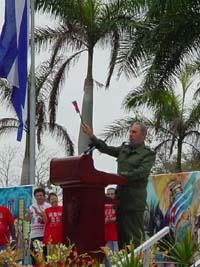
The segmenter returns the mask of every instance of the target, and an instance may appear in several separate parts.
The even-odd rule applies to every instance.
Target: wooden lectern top
[[[65,158],[55,158],[51,160],[50,167],[50,180],[52,184],[57,185],[64,186],[76,184],[95,184],[102,185],[106,186],[110,184],[126,184],[127,180],[123,177],[119,175],[105,172],[94,169],[93,158],[89,155],[84,154],[78,157],[73,156]]]

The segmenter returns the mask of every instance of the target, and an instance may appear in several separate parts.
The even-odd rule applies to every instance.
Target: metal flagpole
[[[35,19],[35,15],[34,0],[30,0],[31,6],[31,87],[29,97],[29,112],[30,116],[29,120],[30,126],[29,124],[30,134],[30,145],[29,154],[30,158],[29,171],[29,178],[30,184],[35,184],[35,135],[35,120],[36,116],[35,114],[36,110],[35,103],[36,105],[35,85],[35,48],[34,37]]]

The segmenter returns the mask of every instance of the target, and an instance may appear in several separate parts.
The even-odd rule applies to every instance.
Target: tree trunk
[[[182,170],[181,160],[182,158],[182,140],[180,137],[178,140],[177,156],[176,168],[176,172],[181,172]]]
[[[21,185],[25,185],[29,184],[29,137],[28,132],[26,136],[25,152],[23,162],[22,168],[21,179]]]
[[[29,157],[30,149],[30,103],[30,92],[29,87],[27,93],[28,93],[27,98],[27,128],[26,137],[25,150],[23,162],[21,176],[21,185],[25,185],[29,184],[30,179],[29,174],[30,156]]]
[[[93,127],[93,73],[92,75],[93,71],[93,46],[88,52],[88,65],[87,76],[85,80],[84,87],[84,92],[82,106],[82,113],[83,121],[88,124],[92,129]],[[81,129],[79,130],[78,149],[78,154],[81,154],[88,146],[90,142],[87,136],[83,133]]]

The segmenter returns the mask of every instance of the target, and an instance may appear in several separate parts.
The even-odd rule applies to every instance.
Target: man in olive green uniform
[[[132,240],[133,240],[135,248],[139,245],[144,237],[143,220],[143,216],[146,204],[146,198],[147,194],[146,189],[147,182],[150,171],[155,161],[155,153],[143,144],[147,134],[147,128],[142,123],[135,123],[130,127],[129,138],[129,143],[124,143],[118,147],[109,146],[103,141],[97,138],[89,126],[85,124],[81,126],[84,133],[86,133],[97,149],[101,152],[117,158],[118,166],[118,174],[125,177],[127,180],[127,185],[121,185],[117,187],[116,196],[118,201],[117,208],[117,225],[119,249],[121,249]]]

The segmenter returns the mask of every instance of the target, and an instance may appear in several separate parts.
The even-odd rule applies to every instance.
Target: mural
[[[145,233],[147,238],[153,235],[165,226],[169,225],[171,229],[174,239],[181,240],[186,229],[191,230],[197,240],[200,241],[200,172],[189,172],[187,173],[165,174],[150,176],[149,181],[147,187],[147,204],[144,219]],[[29,224],[24,219],[26,211],[32,203],[32,198],[33,190],[32,186],[18,186],[20,187],[0,188],[0,204],[8,207],[16,219],[17,244],[18,248],[21,248],[21,259],[24,259],[24,263],[28,263],[29,259],[29,253],[28,249],[29,239]]]
[[[16,186],[18,187],[14,187],[0,188],[0,204],[9,208],[15,218],[17,218],[24,219],[24,218],[26,211],[28,208],[32,203],[32,186]]]
[[[25,214],[28,208],[32,203],[32,198],[33,190],[32,186],[18,186],[16,187],[0,188],[0,205],[2,205],[8,207],[15,218],[16,233],[17,241],[17,246],[19,249],[20,258],[22,259],[26,259],[27,258],[29,254],[28,250],[29,238],[29,223],[26,222],[24,218],[25,218]]]
[[[157,175],[149,177],[149,180],[147,188],[148,193],[147,202],[147,207],[145,213],[145,232],[147,237],[151,236],[165,226],[169,225],[171,229],[173,235],[176,240],[180,240],[183,236],[186,229],[190,229],[194,234],[195,237],[198,231],[200,208],[200,172],[189,172],[185,173],[167,174]]]

